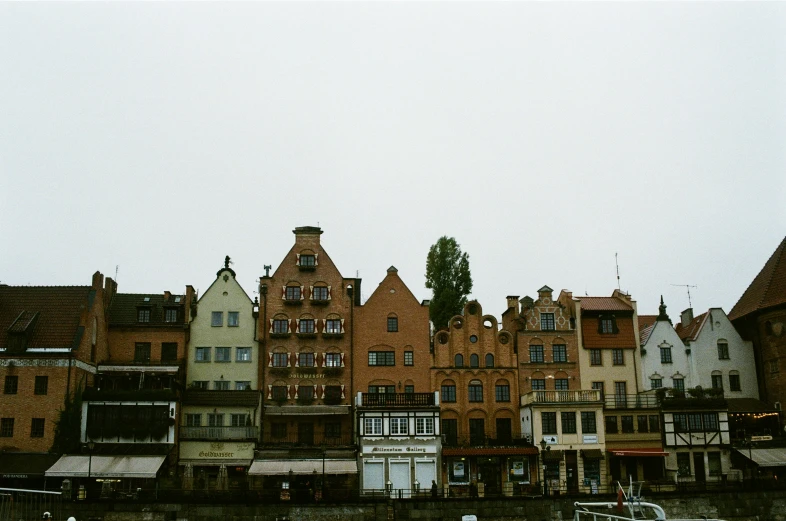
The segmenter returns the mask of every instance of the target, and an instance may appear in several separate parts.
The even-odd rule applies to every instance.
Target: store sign
[[[373,455],[380,455],[388,453],[399,454],[417,454],[436,453],[436,447],[432,445],[428,446],[367,446],[362,449],[362,453],[367,453]]]
[[[6,478],[11,479],[15,478],[20,479],[26,479],[30,477],[26,474],[2,474],[2,478]]]
[[[458,478],[464,478],[465,472],[465,465],[464,461],[453,461],[453,477]]]
[[[251,460],[254,456],[252,443],[230,442],[181,442],[180,449],[180,459],[195,459],[208,461],[212,460],[239,459],[247,459]]]
[[[598,443],[598,439],[597,435],[583,435],[583,443],[586,444],[596,444]]]

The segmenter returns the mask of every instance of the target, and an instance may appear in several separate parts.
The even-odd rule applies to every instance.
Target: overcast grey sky
[[[507,295],[534,295],[543,284],[580,294],[609,295],[617,286],[614,255],[618,252],[621,287],[638,300],[640,313],[655,313],[662,293],[673,318],[688,305],[686,291],[671,284],[691,284],[694,309],[731,308],[786,233],[786,3],[359,3],[2,3],[0,10],[0,282],[16,285],[86,285],[95,269],[113,277],[118,264],[120,292],[182,291],[186,283],[205,291],[228,253],[241,283],[253,297],[264,264],[278,265],[293,243],[295,226],[321,225],[323,245],[344,276],[361,275],[366,298],[393,264],[419,299],[430,298],[424,279],[427,249],[441,235],[454,236],[470,255],[474,292],[486,312],[501,315]]]

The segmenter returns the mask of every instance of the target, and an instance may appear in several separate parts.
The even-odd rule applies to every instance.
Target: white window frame
[[[435,435],[435,423],[433,417],[416,417],[416,435]]]
[[[409,422],[408,418],[404,417],[391,417],[389,421],[390,421],[390,435],[395,436],[403,436],[409,434]]]
[[[374,417],[372,418],[364,418],[364,434],[373,436],[374,435],[382,436],[382,417]]]

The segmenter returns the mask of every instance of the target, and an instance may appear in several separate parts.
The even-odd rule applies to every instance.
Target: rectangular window
[[[166,342],[162,343],[161,358],[162,361],[175,361],[177,358],[177,343]]]
[[[414,352],[412,351],[405,351],[404,354],[404,365],[407,366],[413,366],[414,364]]]
[[[405,392],[404,390],[405,394],[412,394],[415,392],[414,389],[414,385],[406,385],[404,386]]]
[[[297,301],[301,300],[301,286],[287,286],[286,288],[285,299],[288,301]]]
[[[230,327],[238,327],[239,325],[239,312],[235,312],[231,311],[229,312],[228,313],[227,322],[227,326]]]
[[[370,385],[368,389],[370,394],[395,394],[395,386],[392,385],[388,386],[384,386]]]
[[[230,414],[230,426],[235,427],[243,427],[250,424],[250,418],[248,414]]]
[[[712,388],[722,390],[723,386],[722,375],[711,375],[711,378]]]
[[[717,346],[718,350],[718,358],[722,360],[728,360],[729,358],[729,352],[728,343],[724,342],[718,342]]]
[[[203,390],[208,390],[209,381],[193,381],[190,386],[194,388],[194,389]]]
[[[5,379],[4,394],[17,394],[18,390],[18,376],[6,376]]]
[[[533,391],[540,390],[546,390],[545,379],[532,379],[531,382],[532,389]]]
[[[441,385],[441,401],[444,403],[452,403],[456,402],[456,385]]]
[[[531,363],[540,363],[544,362],[544,356],[543,345],[531,345],[529,348],[529,357]]]
[[[599,349],[589,349],[590,357],[590,365],[597,366],[602,366],[602,351]]]
[[[325,366],[330,368],[331,367],[341,367],[341,353],[325,353]]]
[[[299,266],[304,267],[316,267],[316,259],[315,255],[309,254],[299,254]]]
[[[660,353],[661,363],[672,363],[672,357],[671,348],[669,347],[661,347],[660,349]]]
[[[169,323],[173,323],[177,322],[178,318],[178,310],[175,308],[166,308],[165,311],[165,322]]]
[[[208,427],[224,427],[224,413],[207,413],[208,421]]]
[[[661,431],[660,430],[659,425],[660,421],[660,417],[657,415],[648,415],[649,431],[653,433]]]
[[[552,346],[553,352],[553,362],[567,362],[567,349],[566,345],[560,344],[556,344]]]
[[[324,301],[328,300],[328,288],[325,286],[315,286],[312,291],[312,299],[318,301]]]
[[[468,387],[468,394],[469,402],[483,402],[483,389],[482,385],[478,384],[470,384]]]
[[[341,438],[341,422],[325,422],[325,436],[328,438]]]
[[[236,347],[236,362],[251,362],[251,347]]]
[[[688,414],[688,424],[690,432],[702,432],[702,427],[701,414],[697,413],[692,414]]]
[[[44,437],[44,433],[45,419],[43,418],[32,418],[31,425],[31,430],[30,437],[35,438],[39,438]]]
[[[623,381],[619,381],[614,383],[615,391],[615,407],[627,407],[627,383]]]
[[[334,404],[340,402],[342,398],[341,395],[341,385],[326,385],[324,393],[324,397],[325,403],[330,404]]]
[[[277,385],[272,387],[271,396],[274,401],[284,401],[288,399],[288,390],[286,386],[282,385]]]
[[[681,413],[677,413],[673,415],[673,422],[674,432],[689,432],[688,421],[687,414]]]
[[[395,366],[395,353],[391,351],[389,352],[376,352],[372,351],[368,353],[369,366]]]
[[[541,412],[542,430],[542,434],[557,434],[557,425],[556,412]]]
[[[201,414],[186,414],[186,426],[198,427],[201,426],[201,422],[202,416]]]
[[[36,376],[35,380],[34,395],[47,395],[48,391],[48,376]]]
[[[779,361],[778,359],[774,359],[769,362],[770,366],[770,372],[773,373],[778,373],[779,371]]]
[[[510,402],[510,385],[506,384],[495,385],[495,400],[498,402]]]
[[[720,477],[722,475],[721,456],[721,452],[707,452],[708,470],[710,476]]]
[[[272,367],[283,368],[288,366],[289,357],[289,353],[272,353]]]
[[[596,382],[591,382],[591,389],[600,391],[600,396],[601,400],[605,400],[605,383],[602,381],[594,381]]]
[[[659,378],[653,378],[650,380],[651,384],[651,389],[658,389],[663,387],[663,380]]]
[[[243,391],[247,390],[251,390],[251,381],[236,381],[235,384],[235,390]]]
[[[677,452],[677,458],[678,476],[691,476],[691,453],[685,452]]]
[[[2,418],[0,421],[0,437],[13,437],[14,425],[14,418]]]
[[[684,379],[680,378],[674,378],[673,381],[673,388],[678,391],[683,392],[684,392],[685,388],[684,387]]]
[[[299,367],[315,367],[315,357],[314,353],[299,353],[298,358],[298,363]]]
[[[596,417],[596,413],[593,411],[582,411],[581,414],[582,434],[592,434],[597,433]]]
[[[709,432],[719,431],[719,422],[717,413],[703,413],[703,423],[704,431]]]
[[[614,328],[613,319],[609,318],[599,318],[600,328],[600,334],[613,334]]]
[[[151,343],[135,343],[134,363],[149,363],[151,360]]]
[[[605,430],[607,434],[616,434],[619,432],[618,427],[617,416],[605,416]]]
[[[561,428],[563,434],[576,434],[577,431],[576,414],[575,412],[561,412]]]
[[[382,435],[382,418],[364,418],[364,435]]]
[[[218,381],[214,381],[214,385],[213,386],[214,390],[218,390],[225,391],[229,390],[230,381],[220,380]]]
[[[272,334],[285,334],[289,333],[289,319],[274,319],[273,321]]]
[[[645,415],[638,415],[637,418],[637,424],[638,432],[641,433],[647,433],[649,429],[648,428],[648,417]]]
[[[623,365],[625,364],[624,357],[624,350],[620,349],[613,349],[612,351],[612,355],[613,365]]]
[[[634,433],[634,423],[632,415],[622,415],[621,418],[621,429],[623,433]]]
[[[435,433],[434,426],[434,417],[420,417],[416,419],[416,435],[432,435]]]
[[[141,323],[150,323],[151,311],[149,308],[141,308],[139,309],[138,310],[138,322]]]
[[[559,379],[555,379],[555,390],[562,390],[564,391],[569,390],[569,380],[566,378],[557,378]]]
[[[388,317],[387,320],[387,331],[390,332],[398,332],[398,321],[397,317]]]
[[[741,389],[740,376],[736,374],[730,374],[729,376],[730,390],[733,391],[741,391]]]
[[[554,313],[540,313],[541,326],[541,330],[546,331],[551,331],[555,330],[555,320]]]
[[[223,312],[219,311],[213,311],[211,315],[211,326],[216,327],[222,327],[223,325]]]
[[[448,446],[455,446],[458,441],[458,434],[457,427],[458,423],[456,419],[442,419],[442,433],[444,436],[444,444]]]
[[[408,435],[408,418],[398,418],[394,417],[390,419],[390,435]]]
[[[282,438],[286,438],[287,434],[287,424],[284,422],[276,422],[272,424],[271,433],[272,437],[280,439]]]
[[[330,334],[341,334],[341,319],[327,319],[325,322],[325,333]]]
[[[315,334],[315,319],[300,319],[298,323],[298,333],[305,334]]]
[[[231,347],[215,347],[215,362],[231,362]]]

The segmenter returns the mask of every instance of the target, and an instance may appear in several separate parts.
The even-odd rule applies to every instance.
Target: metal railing
[[[297,433],[287,434],[280,436],[276,436],[270,433],[266,433],[263,437],[262,446],[270,448],[273,447],[308,447],[312,448],[327,447],[349,447],[354,445],[351,436],[347,435],[337,436],[327,436],[319,434],[307,435],[298,435]]]
[[[213,426],[180,426],[180,439],[199,439],[216,440],[220,439],[227,440],[243,440],[256,439],[259,434],[259,427],[255,426],[223,426],[219,427]]]
[[[435,397],[434,393],[362,393],[361,406],[409,407],[408,406],[435,406]]]
[[[603,397],[604,408],[609,409],[659,409],[661,404],[656,395],[650,393],[646,394],[622,395],[608,394]]]
[[[503,434],[492,432],[486,432],[482,433],[459,433],[454,435],[446,434],[442,434],[442,443],[443,447],[518,447],[533,446],[531,437],[519,433],[509,434]]]

